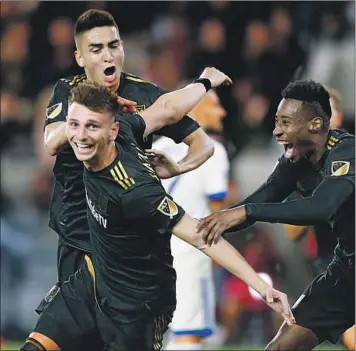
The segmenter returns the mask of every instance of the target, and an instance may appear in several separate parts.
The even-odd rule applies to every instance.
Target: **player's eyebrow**
[[[90,42],[89,47],[98,48],[100,48],[104,46],[104,44],[102,43],[91,43]],[[117,39],[110,41],[108,44],[108,46],[111,46],[115,44],[120,43],[120,40],[118,39]]]

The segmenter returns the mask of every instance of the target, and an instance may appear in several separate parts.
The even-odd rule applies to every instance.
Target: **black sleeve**
[[[273,203],[282,201],[294,191],[296,187],[296,180],[299,169],[303,166],[300,164],[292,164],[282,156],[278,161],[272,172],[265,183],[261,187],[239,204],[231,206],[230,208],[234,208],[249,203],[262,203],[271,202]],[[250,218],[240,225],[231,228],[226,232],[232,232],[242,230],[254,224],[256,220]]]
[[[352,193],[354,189],[352,183],[346,180],[340,181],[334,181],[329,178],[322,181],[311,197],[275,204],[271,203],[257,203],[255,204],[249,203],[245,205],[247,220],[275,223],[282,223],[302,226],[317,225],[324,222],[328,222]]]
[[[67,115],[68,111],[68,98],[70,87],[66,83],[59,79],[55,85],[52,92],[49,102],[47,106],[45,124],[44,122],[44,127],[52,123],[61,121],[66,122]]]
[[[199,124],[189,116],[185,115],[178,123],[166,126],[155,132],[154,134],[157,135],[165,136],[173,140],[177,143],[181,142],[189,135],[201,127]],[[152,104],[160,96],[167,92],[156,86],[155,86],[154,101],[153,99]]]
[[[119,123],[119,129],[118,140],[123,134],[130,139],[135,142],[141,147],[143,141],[143,137],[146,127],[144,119],[138,114],[123,114],[116,116]]]
[[[121,200],[123,211],[123,216],[127,219],[136,223],[143,223],[147,228],[161,233],[166,233],[172,229],[179,221],[183,216],[185,212],[181,207],[172,200],[172,197],[167,194],[161,184],[155,181],[148,183],[142,183],[136,186],[129,191],[122,195]]]
[[[355,179],[355,156],[354,140],[350,139],[342,143],[331,150],[325,162],[325,175],[324,179],[311,196],[306,198],[277,204],[260,203],[254,204],[250,203],[246,204],[246,213],[248,220],[261,221],[274,223],[277,222],[295,225],[316,225],[323,222],[327,222],[333,217],[340,207],[354,191]]]

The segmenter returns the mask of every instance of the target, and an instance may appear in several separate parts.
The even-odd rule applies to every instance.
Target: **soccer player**
[[[168,343],[165,350],[198,350],[202,348],[202,338],[211,335],[215,327],[215,311],[214,284],[212,274],[212,262],[207,256],[176,236],[171,237],[171,247],[173,259],[173,265],[177,274],[176,290],[177,296],[177,305],[170,328],[172,335],[168,336]],[[209,214],[214,210],[223,209],[228,190],[228,183],[229,163],[227,153],[224,146],[219,142],[213,139],[215,150],[214,154],[210,159],[197,169],[180,176],[162,180],[162,184],[168,194],[194,218],[201,218]],[[189,113],[209,135],[209,132],[220,133],[222,129],[222,119],[227,114],[214,90],[210,90],[193,110]],[[148,154],[153,152],[154,156],[151,162],[159,174],[161,168],[161,163],[172,157],[172,165],[186,153],[186,145],[177,144],[165,137],[160,137],[153,145],[154,150],[147,150]],[[161,157],[165,157],[162,162]]]
[[[275,337],[267,346],[267,350],[309,350],[326,340],[335,343],[342,334],[355,323],[354,315],[355,303],[355,189],[355,137],[343,131],[329,128],[331,113],[328,93],[322,85],[313,81],[296,81],[289,84],[282,92],[282,99],[276,112],[276,123],[273,134],[285,149],[284,155],[280,158],[274,170],[264,185],[237,207],[213,214],[200,222],[198,229],[209,244],[218,240],[225,230],[240,230],[257,221],[298,225],[318,225],[323,222],[329,226],[338,241],[332,262],[328,266],[326,271],[317,277],[309,286],[294,305],[293,309],[297,324],[290,326],[283,324]],[[282,202],[293,190],[297,190],[304,196],[300,199]]]
[[[78,342],[96,327],[105,343],[105,350],[159,350],[162,345],[163,334],[169,323],[175,307],[175,277],[169,245],[171,232],[202,250],[224,267],[242,279],[264,297],[268,305],[283,315],[290,324],[294,322],[285,294],[273,289],[260,278],[232,246],[223,240],[211,247],[206,246],[195,230],[197,221],[189,216],[167,195],[140,144],[143,138],[168,123],[172,123],[193,107],[204,95],[209,88],[231,81],[226,75],[212,68],[207,68],[199,80],[183,89],[160,97],[150,108],[138,114],[124,117],[117,117],[119,105],[115,94],[105,87],[91,83],[82,83],[72,90],[66,132],[76,155],[85,164],[84,179],[88,209],[88,220],[92,245],[92,258],[85,257],[86,263],[50,297],[50,301],[41,315],[34,331],[21,350],[28,350],[77,348]]]
[[[60,283],[64,281],[77,270],[83,261],[85,254],[91,252],[87,220],[84,187],[82,178],[83,170],[83,164],[77,160],[65,134],[66,120],[68,112],[68,97],[71,89],[81,82],[86,81],[96,82],[109,87],[120,96],[119,100],[131,110],[134,106],[136,111],[140,111],[151,105],[164,91],[159,87],[140,78],[122,71],[124,60],[124,51],[117,24],[109,13],[99,10],[88,10],[77,19],[74,36],[76,45],[75,57],[78,65],[84,69],[85,74],[61,79],[56,83],[48,105],[44,136],[46,149],[52,155],[57,155],[54,170],[56,181],[50,211],[50,218],[49,225],[59,236],[57,260],[58,278]],[[197,167],[207,160],[213,153],[213,146],[208,137],[194,120],[186,116],[179,123],[164,127],[154,133],[169,137],[178,143],[183,142],[189,146],[187,153],[179,163],[178,174],[187,172]],[[153,136],[148,134],[145,139],[141,141],[140,148],[150,148]],[[134,101],[134,104],[122,98]],[[37,309],[42,310],[43,306]]]

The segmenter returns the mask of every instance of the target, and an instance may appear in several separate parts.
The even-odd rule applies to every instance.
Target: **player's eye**
[[[88,128],[92,130],[94,130],[98,129],[98,126],[94,124],[90,124],[89,126],[88,124]]]
[[[71,121],[73,122],[69,122],[70,127],[74,128],[78,126],[78,124],[79,123],[75,122]]]
[[[101,50],[100,48],[94,48],[96,49],[92,49],[91,52],[95,53],[99,53]]]

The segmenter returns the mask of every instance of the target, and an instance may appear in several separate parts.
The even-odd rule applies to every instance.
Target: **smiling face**
[[[96,165],[104,158],[106,152],[108,152],[108,145],[116,139],[120,125],[116,122],[112,113],[103,111],[104,112],[95,112],[80,104],[74,102],[69,105],[66,133],[70,144],[71,145],[78,160],[82,161],[87,164]]]
[[[120,77],[124,61],[124,52],[122,42],[119,35],[118,29],[114,26],[104,26],[102,27],[96,27],[78,35],[76,38],[77,50],[75,53],[76,60],[79,66],[84,68],[89,81],[95,82],[111,88],[117,89],[120,83]]]
[[[308,112],[303,105],[303,102],[295,99],[282,99],[277,110],[275,127],[273,134],[279,143],[283,145],[285,150],[284,156],[294,162],[298,161],[302,157],[306,156],[309,152],[315,148],[314,138],[314,134],[322,129],[323,125],[322,119],[318,117],[312,118],[309,117]]]

